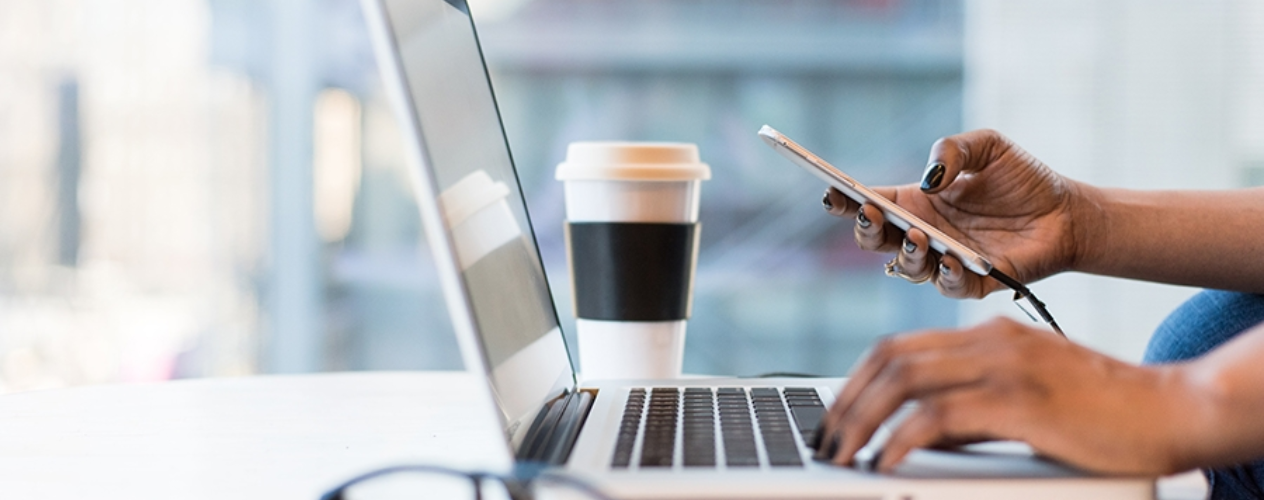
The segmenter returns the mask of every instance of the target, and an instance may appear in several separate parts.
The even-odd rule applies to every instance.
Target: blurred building
[[[1264,6],[1255,1],[1213,1],[1139,2],[1131,1],[1009,2],[982,0],[969,3],[966,10],[966,126],[1000,129],[1051,166],[1068,176],[1098,185],[1143,189],[1222,189],[1264,184],[1264,50]],[[1119,357],[1139,362],[1148,338],[1165,316],[1196,289],[1082,275],[1062,275],[1035,286],[1072,338]],[[965,304],[962,321],[973,322],[993,315],[1015,313],[1003,296]]]
[[[258,307],[255,275],[262,251],[262,159],[258,154],[263,138],[256,95],[248,80],[207,66],[207,49],[211,34],[206,3],[197,1],[15,1],[0,3],[0,383],[6,391],[100,382],[160,380],[184,375],[249,373],[255,371]]]
[[[962,303],[881,275],[883,257],[858,251],[851,241],[851,222],[830,218],[819,207],[823,187],[762,146],[753,133],[767,122],[869,183],[914,182],[933,139],[970,127],[1000,128],[1061,172],[1096,183],[1144,188],[1223,187],[1264,183],[1264,97],[1257,90],[1264,81],[1264,10],[1245,0],[1198,2],[1025,2],[898,0],[470,0],[565,329],[573,331],[564,259],[560,187],[551,174],[570,141],[604,139],[695,141],[716,174],[703,191],[704,238],[685,368],[689,372],[744,375],[780,371],[841,375],[875,335],[955,324],[1018,311],[1003,297]],[[384,98],[356,0],[12,0],[0,3],[0,391],[79,384],[254,373],[461,367],[424,241],[393,112]],[[1073,337],[1125,358],[1138,359],[1150,328],[1191,290],[1085,277],[1058,277],[1035,286]]]

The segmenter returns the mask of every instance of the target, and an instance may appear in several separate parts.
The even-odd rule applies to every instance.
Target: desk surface
[[[506,464],[493,411],[469,375],[452,372],[421,372],[413,373],[352,373],[194,380],[142,385],[102,386],[23,393],[0,397],[0,495],[6,498],[155,498],[208,499],[239,498],[312,499],[340,480],[376,467],[409,462],[440,462],[482,468]],[[1160,499],[1200,499],[1205,488],[1195,477],[1188,475],[1160,482]]]

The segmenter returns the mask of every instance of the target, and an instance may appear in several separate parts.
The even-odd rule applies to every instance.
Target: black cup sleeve
[[[597,223],[567,223],[568,256],[570,263],[575,311],[577,317],[586,319],[624,321],[670,321],[686,319],[690,316],[692,289],[701,224],[597,222]]]

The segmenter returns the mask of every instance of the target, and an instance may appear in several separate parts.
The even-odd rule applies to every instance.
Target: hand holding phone
[[[879,209],[888,222],[905,232],[916,227],[928,237],[930,247],[941,254],[951,255],[959,260],[965,268],[978,275],[991,277],[1015,291],[1014,300],[1025,313],[1034,320],[1047,322],[1056,332],[1065,336],[1045,307],[1022,283],[995,268],[989,259],[970,248],[859,182],[771,127],[765,124],[758,132],[761,139],[781,155],[862,205],[869,204]]]
[[[764,125],[759,132],[759,136],[776,151],[791,161],[824,181],[861,205],[869,204],[878,208],[889,222],[904,231],[915,227],[928,236],[931,248],[943,254],[952,255],[960,260],[966,268],[979,275],[986,276],[994,269],[989,260],[903,208],[870,189],[768,125]]]

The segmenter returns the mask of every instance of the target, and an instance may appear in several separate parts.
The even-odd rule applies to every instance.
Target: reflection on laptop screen
[[[571,385],[573,377],[504,133],[468,10],[463,0],[386,0],[384,14],[389,25],[422,144],[433,191],[419,196],[437,196],[447,241],[454,251],[462,282],[499,404],[510,426],[529,415],[560,384]]]

